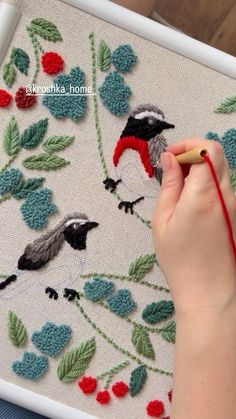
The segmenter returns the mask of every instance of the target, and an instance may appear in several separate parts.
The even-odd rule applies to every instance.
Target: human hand
[[[152,218],[152,224],[153,238],[159,264],[165,275],[172,294],[177,315],[181,313],[203,310],[223,310],[232,299],[236,299],[236,267],[235,260],[229,240],[228,232],[215,186],[208,165],[204,163],[192,165],[188,175],[185,179],[182,170],[174,155],[182,153],[196,147],[203,148],[207,150],[215,168],[234,231],[234,235],[236,240],[236,200],[229,181],[229,171],[227,162],[220,144],[212,141],[196,139],[182,141],[178,144],[168,147],[167,152],[162,154],[161,163],[163,170],[163,180],[155,211]]]

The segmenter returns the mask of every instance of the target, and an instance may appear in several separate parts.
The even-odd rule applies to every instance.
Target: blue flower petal
[[[56,205],[51,203],[51,199],[52,191],[48,189],[40,189],[42,190],[34,191],[30,192],[21,207],[21,212],[24,220],[27,225],[31,228],[36,229],[40,229],[46,226],[48,216],[58,211]]]
[[[0,195],[2,195],[13,192],[16,188],[22,179],[22,173],[17,169],[12,168],[12,169],[0,173]]]
[[[106,77],[103,83],[99,88],[99,92],[101,100],[104,106],[113,114],[117,116],[121,116],[128,112],[129,106],[128,99],[132,92],[129,86],[124,85],[124,79],[119,73],[115,72],[110,72]]]
[[[85,76],[83,71],[79,67],[71,68],[69,75],[60,75],[55,78],[53,82],[56,88],[58,85],[58,91],[56,91],[53,86],[48,94],[45,94],[42,101],[43,105],[47,107],[53,116],[58,119],[68,117],[77,122],[83,117],[86,111],[87,105],[87,96],[80,96],[78,93],[81,87],[85,86]],[[73,92],[75,93],[73,96]]]
[[[123,44],[125,45],[120,45],[112,54],[112,62],[118,72],[125,73],[131,71],[133,67],[136,63],[137,61],[137,57],[134,52],[132,48],[129,44]]]

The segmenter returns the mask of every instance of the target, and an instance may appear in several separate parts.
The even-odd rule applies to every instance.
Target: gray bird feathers
[[[68,215],[54,228],[35,240],[33,243],[27,245],[22,256],[20,258],[18,262],[18,269],[23,270],[33,270],[41,268],[56,256],[59,252],[65,240],[75,249],[81,250],[86,248],[86,236],[88,231],[92,228],[97,226],[99,224],[89,222],[88,218],[85,214],[79,213],[75,213]]]

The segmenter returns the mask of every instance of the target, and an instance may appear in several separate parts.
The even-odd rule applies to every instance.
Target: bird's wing
[[[159,134],[158,134],[148,142],[148,147],[151,165],[154,166],[155,166],[157,162],[160,158],[161,153],[165,151],[168,145],[166,140],[165,137]]]
[[[38,238],[32,243],[26,246],[24,253],[21,257],[18,262],[18,268],[23,269],[32,270],[40,268],[46,264],[56,256],[59,252],[63,244],[64,240],[64,235],[63,233],[65,229],[66,223],[71,220],[82,217],[87,219],[86,215],[82,214],[74,213],[76,214],[67,215],[56,227],[45,234]]]

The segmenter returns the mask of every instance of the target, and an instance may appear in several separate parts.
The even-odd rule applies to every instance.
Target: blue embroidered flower
[[[36,380],[38,379],[47,371],[48,367],[48,362],[46,357],[44,356],[37,356],[35,353],[31,352],[24,352],[23,356],[22,361],[17,361],[13,362],[12,366],[12,370],[19,376],[32,380]]]
[[[15,190],[17,186],[18,186],[22,179],[22,173],[17,169],[12,168],[12,169],[0,173],[0,195],[4,195],[5,194],[10,193]]]
[[[118,315],[122,317],[126,316],[128,314],[133,311],[136,307],[136,304],[132,297],[131,292],[127,289],[121,289],[114,294],[109,298],[107,300],[108,305],[113,312]]]
[[[27,225],[31,228],[36,229],[40,229],[46,226],[47,222],[48,215],[55,213],[57,209],[56,205],[51,203],[51,199],[52,191],[48,189],[42,189],[38,191],[33,191],[29,193],[25,201],[21,207],[21,212],[24,220]]]
[[[112,54],[112,62],[115,67],[119,72],[124,73],[131,71],[133,67],[137,61],[137,57],[134,52],[132,48],[129,44],[123,44],[125,45],[120,45]]]
[[[213,132],[208,132],[205,136],[205,138],[212,140],[214,140],[220,142],[224,150],[224,152],[228,161],[230,168],[236,168],[236,129],[234,128],[233,128],[226,131],[221,138],[220,138],[218,134]]]
[[[49,93],[44,95],[42,103],[46,106],[54,117],[60,119],[66,117],[68,117],[77,122],[85,113],[87,105],[87,97],[79,95],[78,93],[81,87],[85,86],[85,76],[83,71],[79,67],[71,68],[69,75],[60,75],[56,77],[53,81],[54,85]]]
[[[61,325],[57,326],[55,323],[47,322],[42,328],[38,333],[38,331],[34,332],[31,338],[32,343],[36,346],[38,350],[44,354],[55,357],[61,352],[68,343],[71,337],[72,330],[71,330],[70,326],[66,325]]]
[[[124,79],[119,73],[115,72],[110,72],[106,77],[103,83],[99,88],[99,92],[101,100],[103,104],[111,113],[116,115],[121,116],[128,112],[129,108],[128,99],[132,92],[129,86],[124,86]]]
[[[101,300],[104,298],[108,297],[113,291],[114,290],[114,286],[113,282],[104,280],[98,277],[94,277],[92,282],[89,281],[84,284],[84,291],[86,298],[94,302]]]

